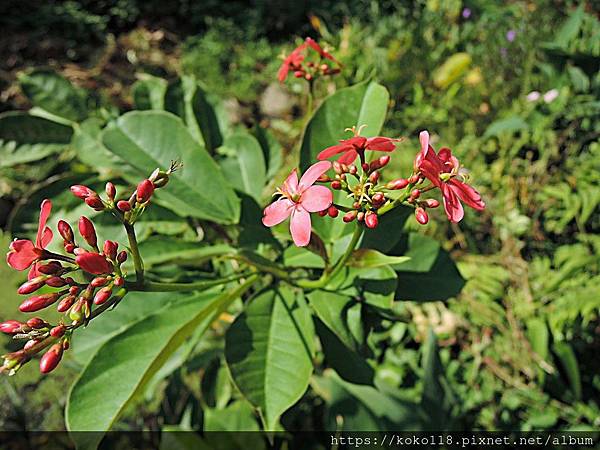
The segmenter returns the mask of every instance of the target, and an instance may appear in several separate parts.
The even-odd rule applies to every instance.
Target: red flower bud
[[[97,211],[103,211],[105,207],[103,202],[100,197],[96,195],[91,195],[93,196],[90,196],[85,199],[85,203],[92,208]]]
[[[69,289],[69,294],[74,295],[76,295],[80,292],[80,288],[77,286],[71,286]]]
[[[419,180],[419,175],[417,174],[413,174],[408,180],[409,184],[414,184],[418,182]]]
[[[21,312],[34,312],[42,309],[56,302],[60,298],[61,294],[59,293],[50,293],[48,294],[44,294],[32,297],[26,300],[18,307]]]
[[[73,304],[77,296],[73,295],[68,295],[68,296],[62,299],[59,303],[57,307],[57,311],[63,313],[61,312],[66,312]]]
[[[365,162],[366,163],[362,163],[361,168],[362,166],[363,171],[368,172],[370,168],[370,165],[369,164]]]
[[[331,188],[335,190],[340,190],[342,187],[341,181],[337,180],[334,180],[331,184]]]
[[[295,77],[298,78],[302,78],[304,74],[302,71],[295,71],[294,74]]]
[[[77,248],[74,244],[70,243],[65,243],[64,246],[65,251],[68,253],[74,254],[75,253],[75,249]]]
[[[95,277],[90,283],[91,286],[95,288],[101,287],[107,284],[109,280],[105,277]]]
[[[377,171],[375,171],[371,173],[369,177],[369,181],[374,184],[376,184],[379,179],[380,175],[381,174]]]
[[[95,229],[93,224],[87,217],[83,216],[79,219],[78,227],[79,225],[79,231],[81,235],[88,244],[93,247],[97,247],[97,237]]]
[[[331,218],[335,218],[337,217],[339,213],[338,209],[334,206],[333,205],[328,208],[327,213]]]
[[[383,193],[375,193],[372,198],[372,202],[374,205],[378,205],[382,204],[385,200],[385,197]]]
[[[35,317],[28,320],[27,323],[28,326],[34,329],[40,329],[45,327],[49,324],[48,323],[42,319],[38,317]]]
[[[110,298],[112,292],[112,288],[113,287],[110,286],[103,288],[97,292],[95,296],[93,301],[95,305],[100,305],[104,303]]]
[[[105,186],[105,191],[107,195],[108,198],[113,202],[116,195],[116,188],[112,182],[107,182]]]
[[[51,287],[61,287],[66,285],[67,281],[64,279],[58,276],[54,276],[49,278],[46,280],[46,285],[50,286]]]
[[[117,207],[120,211],[125,212],[127,212],[131,210],[131,205],[128,201],[122,200],[121,200],[117,202]]]
[[[373,229],[377,227],[378,225],[378,216],[376,213],[370,212],[368,213],[367,213],[364,220],[365,224],[368,228]]]
[[[24,283],[18,288],[17,293],[21,295],[26,295],[36,291],[44,285],[48,276],[42,275],[31,279]]]
[[[408,186],[409,182],[408,180],[403,178],[401,178],[391,181],[386,184],[386,188],[392,190],[396,190],[403,189],[407,186]]]
[[[113,269],[113,265],[102,255],[97,253],[87,252],[81,254],[76,257],[76,262],[81,269],[89,273],[98,275],[101,274],[111,273]]]
[[[359,212],[358,212],[356,217],[359,222],[362,222],[364,220],[365,214],[365,213],[361,211]]]
[[[358,171],[357,167],[353,164],[349,166],[348,171],[350,174],[355,175],[356,175]]]
[[[323,211],[318,211],[317,214],[321,217],[323,217],[327,215],[327,210],[321,210]]]
[[[425,200],[425,203],[428,208],[437,208],[440,204],[440,202],[438,200],[430,198],[430,199]]]
[[[70,187],[70,189],[73,194],[77,197],[83,200],[85,200],[88,196],[96,194],[95,193],[95,192],[89,188],[83,185],[75,185]]]
[[[149,201],[154,191],[154,185],[151,180],[146,179],[138,184],[136,191],[136,200],[140,203],[145,203]]]
[[[74,240],[74,236],[73,231],[71,227],[67,222],[63,220],[59,220],[57,227],[59,233],[63,238],[65,242],[67,242],[72,243]]]
[[[63,350],[62,344],[54,344],[43,356],[40,361],[40,371],[45,374],[50,372],[56,368],[62,358]]]
[[[114,261],[116,258],[118,248],[118,244],[114,241],[106,240],[103,247],[103,252],[105,256],[109,259]]]
[[[66,339],[65,338],[62,342],[63,350],[67,351],[70,347],[70,341]]]
[[[332,164],[333,169],[336,174],[340,174],[343,173],[342,165],[337,161],[334,161]]]
[[[119,253],[117,256],[117,262],[120,264],[124,263],[127,259],[128,255],[126,251],[124,250],[120,252]]]
[[[379,168],[385,167],[389,162],[391,158],[389,155],[383,155],[385,156],[381,156],[378,160]]]
[[[354,211],[350,211],[344,214],[343,219],[344,222],[347,223],[352,222],[357,216],[357,211],[353,210]]]
[[[27,341],[23,348],[23,350],[28,350],[41,341],[36,339],[35,339],[31,339]]]
[[[66,330],[66,327],[63,325],[58,325],[50,330],[50,335],[53,337],[58,338],[63,336]]]
[[[421,191],[418,189],[413,189],[410,194],[410,198],[412,199],[416,199],[420,197]]]
[[[422,208],[418,206],[415,210],[415,217],[418,223],[424,225],[428,223],[428,215],[426,211]]]
[[[42,265],[38,265],[37,268],[38,272],[49,275],[55,274],[64,268],[63,267],[58,261],[50,261],[49,263]]]
[[[119,287],[124,285],[125,281],[124,278],[120,277],[116,277],[114,281],[114,285]]]
[[[0,323],[0,332],[2,332],[8,334],[15,334],[21,332],[21,331],[26,325],[26,324],[13,320],[9,320],[4,322]]]

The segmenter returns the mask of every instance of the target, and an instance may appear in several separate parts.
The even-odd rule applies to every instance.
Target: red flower
[[[97,253],[88,252],[84,252],[76,256],[76,262],[80,267],[80,268],[89,273],[98,275],[100,274],[111,273],[113,269],[113,266],[104,256]]]
[[[32,241],[23,239],[15,240],[10,244],[10,249],[6,258],[8,265],[17,270],[22,271],[32,266],[28,276],[31,279],[39,275],[36,262],[42,257],[45,249],[52,239],[53,234],[50,228],[45,226],[51,211],[52,205],[50,200],[45,199],[41,204],[38,228],[35,245]]]
[[[341,140],[339,144],[326,148],[317,155],[317,160],[325,160],[337,154],[344,153],[337,161],[342,164],[352,164],[355,160],[360,155],[361,163],[365,163],[364,150],[391,152],[395,149],[395,143],[400,140],[380,136],[368,138],[358,135],[360,128],[357,133],[353,127],[353,130],[356,135],[349,139]]]
[[[278,72],[278,79],[281,83],[285,80],[290,70],[303,70],[302,65],[305,58],[304,49],[310,48],[317,52],[321,58],[327,59],[334,62],[339,65],[340,64],[331,54],[327,52],[315,41],[311,38],[307,37],[304,43],[295,48],[284,60]]]
[[[460,166],[458,159],[452,155],[451,149],[443,148],[436,154],[435,150],[429,145],[429,135],[427,131],[420,132],[421,152],[416,156],[415,165],[422,175],[423,175],[441,190],[443,199],[444,206],[448,219],[452,222],[458,222],[464,217],[464,211],[461,201],[473,208],[480,211],[485,208],[485,204],[480,195],[475,189],[458,179],[460,176],[459,170]]]

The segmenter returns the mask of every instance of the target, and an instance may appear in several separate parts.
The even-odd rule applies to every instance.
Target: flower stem
[[[136,274],[136,281],[138,285],[143,285],[144,281],[144,272],[143,261],[140,254],[137,241],[134,227],[132,224],[125,222],[124,226],[126,230],[129,242],[131,253],[133,258],[134,266]]]
[[[318,280],[300,280],[296,283],[299,287],[311,289],[315,289],[323,287],[341,271],[352,254],[363,233],[363,228],[361,225],[357,224],[348,247],[343,255],[329,271],[326,270]]]
[[[207,281],[203,281],[192,283],[171,283],[146,281],[141,284],[128,282],[124,285],[128,290],[133,291],[158,292],[163,292],[188,291],[201,290],[235,281],[247,277],[251,275],[251,273],[243,273],[219,279]]]

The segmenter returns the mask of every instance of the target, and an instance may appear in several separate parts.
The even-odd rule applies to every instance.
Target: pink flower
[[[291,216],[290,225],[290,231],[295,245],[301,247],[309,244],[311,232],[311,222],[310,213],[322,211],[326,209],[332,204],[333,198],[332,192],[326,187],[320,185],[312,186],[319,177],[332,167],[329,161],[323,161],[310,166],[298,182],[298,172],[294,169],[280,188],[277,193],[282,194],[280,198],[265,208],[262,221],[265,226],[270,227],[277,225]]]
[[[51,211],[52,205],[51,200],[45,199],[41,204],[38,228],[35,245],[32,241],[21,239],[11,242],[9,251],[6,258],[8,265],[17,270],[22,271],[32,266],[28,276],[31,279],[39,275],[37,268],[37,261],[43,256],[44,250],[51,241],[53,236],[51,229],[45,226]]]
[[[443,199],[444,206],[448,219],[452,222],[458,222],[464,217],[464,211],[461,201],[473,208],[480,211],[485,208],[485,204],[480,195],[476,190],[467,184],[457,179],[461,176],[459,172],[460,166],[458,159],[452,155],[451,150],[447,148],[443,148],[436,154],[435,150],[429,145],[429,135],[427,131],[420,132],[421,151],[415,161],[415,165],[422,175],[423,175],[441,190]]]
[[[391,152],[395,149],[395,143],[399,140],[380,136],[369,138],[357,135],[349,139],[341,140],[339,144],[326,148],[317,155],[317,160],[325,160],[337,154],[344,153],[338,158],[338,162],[342,164],[352,164],[359,155],[362,163],[364,162],[364,150]]]

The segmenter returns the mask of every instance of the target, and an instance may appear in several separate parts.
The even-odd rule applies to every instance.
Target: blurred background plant
[[[366,0],[287,2],[263,1],[207,2],[115,0],[75,2],[9,1],[0,5],[3,36],[0,40],[2,112],[36,106],[35,83],[47,83],[48,67],[81,88],[76,119],[103,123],[121,111],[138,108],[148,88],[183,75],[194,76],[208,94],[222,99],[219,110],[233,126],[270,126],[287,155],[303,124],[281,120],[298,118],[303,105],[298,99],[300,81],[281,87],[275,80],[280,55],[307,34],[332,47],[343,64],[341,86],[374,78],[387,87],[393,100],[384,135],[411,137],[402,147],[418,148],[415,136],[425,127],[433,134],[434,146],[448,145],[466,165],[488,205],[483,215],[469,214],[459,226],[435,220],[419,232],[438,239],[452,255],[467,283],[460,296],[445,303],[399,302],[396,318],[373,330],[368,337],[370,367],[379,383],[395,393],[394,408],[402,408],[402,401],[420,401],[424,391],[438,407],[428,409],[430,429],[598,429],[600,413],[600,236],[600,30],[596,3],[555,0],[498,2],[485,0],[370,1]],[[192,350],[193,357],[131,406],[116,428],[158,428],[168,425],[206,429],[225,428],[238,417],[249,430],[258,426],[246,404],[239,400],[222,366],[222,341],[205,339]],[[19,207],[33,199],[43,180],[86,176],[86,165],[67,141],[55,140],[40,145],[32,135],[15,137],[9,113],[0,117],[0,219],[6,248]],[[281,421],[292,429],[329,428],[341,414],[344,427],[411,427],[368,400],[369,392],[353,388],[352,380],[324,373],[313,380],[312,389]],[[0,429],[62,429],[61,410],[68,370],[44,379],[28,368],[24,377],[3,381]],[[18,301],[4,293],[0,307],[3,321]],[[14,275],[2,266],[1,278],[15,285]],[[336,89],[329,81],[318,87],[322,96]],[[411,149],[396,168],[410,168]],[[173,234],[191,232],[184,226]],[[223,335],[218,326],[212,334]]]

